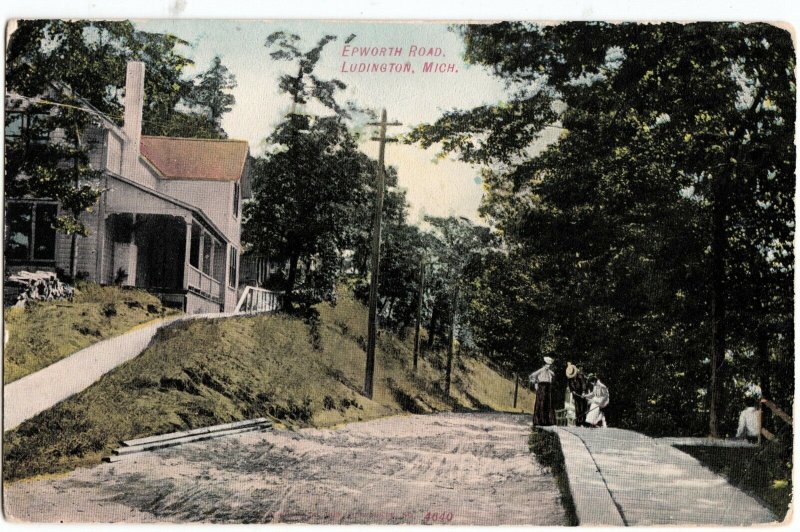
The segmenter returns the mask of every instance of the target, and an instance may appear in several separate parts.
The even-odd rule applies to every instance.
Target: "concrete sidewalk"
[[[707,437],[662,437],[657,440],[673,446],[703,446],[726,447],[732,447],[755,448],[758,444],[751,443],[744,439],[718,439]]]
[[[571,490],[581,525],[623,525],[634,526],[657,525],[693,525],[742,526],[774,522],[778,519],[757,501],[703,466],[693,457],[676,449],[669,443],[648,437],[632,431],[617,429],[595,429],[568,427],[548,428],[558,434],[561,441]]]
[[[178,316],[164,319],[158,322],[137,328],[127,333],[99,342],[77,352],[37,372],[5,385],[3,391],[3,432],[13,429],[24,421],[87,388],[105,374],[121,364],[137,356],[146,349],[158,330],[165,326],[181,321],[196,319],[219,319],[238,315],[231,313],[215,313]]]

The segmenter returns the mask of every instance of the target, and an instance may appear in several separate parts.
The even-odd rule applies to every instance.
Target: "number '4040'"
[[[424,517],[424,521],[431,522],[448,522],[452,521],[453,517],[453,512],[426,512]]]

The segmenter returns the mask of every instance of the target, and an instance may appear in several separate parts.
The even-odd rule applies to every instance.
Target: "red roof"
[[[248,143],[242,140],[216,140],[184,138],[141,136],[140,152],[161,175],[165,179],[235,181],[242,177],[248,154]]]

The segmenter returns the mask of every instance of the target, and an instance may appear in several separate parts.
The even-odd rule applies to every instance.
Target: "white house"
[[[90,145],[91,165],[103,172],[97,185],[103,191],[95,207],[81,217],[91,234],[77,238],[74,246],[72,236],[56,232],[50,224],[61,208],[56,202],[38,198],[6,198],[5,272],[24,269],[63,270],[103,284],[119,283],[142,288],[157,293],[165,304],[182,308],[188,313],[232,311],[237,304],[241,223],[241,202],[250,195],[248,144],[240,140],[214,140],[145,136],[141,135],[145,68],[141,61],[127,64],[124,123],[122,129],[101,115],[99,123],[84,135]],[[17,127],[30,119],[25,110],[11,108],[6,114],[18,113]]]

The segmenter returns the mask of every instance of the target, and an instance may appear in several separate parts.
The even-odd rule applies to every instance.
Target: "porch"
[[[106,218],[106,252],[103,282],[110,284],[115,283],[141,288],[157,294],[166,305],[181,308],[188,313],[225,311],[226,295],[226,275],[230,269],[235,284],[235,265],[236,257],[235,248],[229,246],[223,237],[191,214],[180,215],[127,213],[113,213]]]

